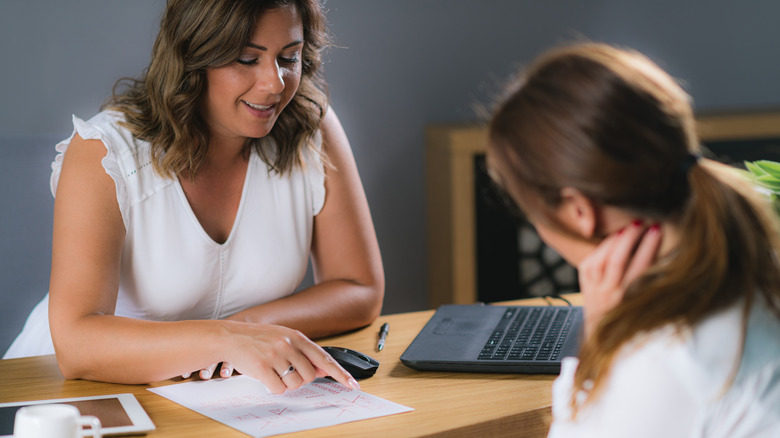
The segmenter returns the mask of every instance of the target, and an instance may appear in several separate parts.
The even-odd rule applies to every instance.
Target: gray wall
[[[646,52],[685,83],[701,111],[780,107],[780,28],[776,22],[780,9],[777,0],[636,0],[485,0],[326,0],[332,29],[341,48],[330,50],[326,67],[333,103],[349,135],[368,196],[384,258],[387,280],[386,314],[426,307],[426,271],[424,173],[424,126],[430,123],[474,120],[474,104],[485,103],[509,73],[551,45],[577,38],[627,45]],[[52,199],[47,189],[54,142],[71,134],[70,114],[87,117],[95,113],[118,77],[138,74],[145,67],[165,0],[108,1],[104,0],[5,0],[0,3],[0,78],[0,246],[0,352],[7,348],[34,304],[44,295],[48,285]]]

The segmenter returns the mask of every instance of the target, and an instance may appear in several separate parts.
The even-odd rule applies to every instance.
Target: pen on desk
[[[381,327],[379,333],[379,339],[377,345],[377,351],[381,351],[384,347],[386,338],[389,331],[389,325],[388,323],[384,323]]]

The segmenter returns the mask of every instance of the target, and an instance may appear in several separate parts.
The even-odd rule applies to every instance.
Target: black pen
[[[379,333],[379,338],[377,346],[377,351],[381,351],[384,347],[386,338],[389,331],[389,327],[388,323],[384,323],[381,327]]]

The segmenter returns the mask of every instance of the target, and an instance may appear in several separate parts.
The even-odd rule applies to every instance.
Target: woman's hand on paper
[[[230,330],[225,342],[227,360],[222,361],[220,377],[228,377],[236,371],[254,378],[264,383],[271,393],[278,394],[301,387],[319,377],[329,376],[348,388],[360,389],[358,382],[320,347],[300,332],[280,326],[274,325],[243,323],[230,323],[226,327]],[[200,378],[208,379],[214,376],[218,362],[199,371]],[[181,377],[188,378],[191,374],[186,374]]]
[[[629,284],[639,277],[654,261],[659,250],[662,236],[660,226],[655,224],[646,228],[639,220],[607,237],[579,266],[579,280],[585,308],[585,332],[589,336],[605,314],[620,303]]]

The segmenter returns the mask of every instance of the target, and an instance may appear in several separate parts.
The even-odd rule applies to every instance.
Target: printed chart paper
[[[229,378],[189,382],[148,389],[153,392],[249,435],[255,437],[263,437],[300,431],[411,411],[412,409],[357,390],[351,390],[336,382],[321,378],[296,390],[279,395],[271,394],[260,381],[242,375]]]

